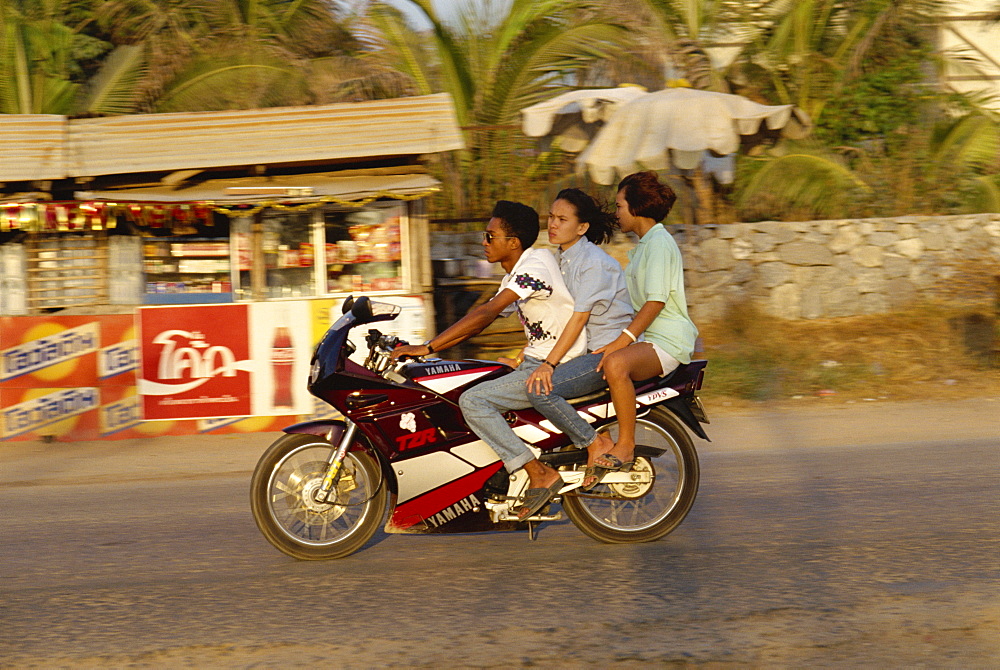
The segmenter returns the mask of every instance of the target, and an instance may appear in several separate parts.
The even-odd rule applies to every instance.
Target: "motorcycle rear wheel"
[[[586,535],[604,543],[630,543],[654,541],[672,532],[684,519],[693,505],[697,493],[700,475],[697,454],[688,433],[678,420],[664,410],[653,410],[650,414],[636,420],[636,443],[663,452],[655,457],[650,449],[640,454],[638,447],[633,471],[652,473],[652,482],[639,484],[598,484],[591,491],[578,496],[567,495],[562,504],[570,520]],[[617,439],[618,426],[616,422],[608,427],[612,439]]]
[[[289,434],[277,439],[260,458],[251,479],[251,507],[256,524],[266,539],[279,550],[292,557],[303,560],[323,560],[343,557],[357,551],[371,539],[384,517],[387,499],[387,492],[379,465],[375,458],[365,451],[349,451],[345,457],[339,479],[330,496],[333,502],[318,502],[312,494],[321,485],[335,447],[328,442],[313,435]]]

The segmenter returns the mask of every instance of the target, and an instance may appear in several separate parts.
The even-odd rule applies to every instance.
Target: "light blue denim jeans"
[[[541,360],[526,356],[522,363],[512,372],[497,379],[481,383],[463,392],[459,399],[459,405],[470,428],[500,456],[508,472],[513,473],[535,458],[527,446],[514,432],[503,416],[503,412],[532,407],[527,394],[526,381],[533,370],[541,364]]]
[[[603,354],[589,353],[577,357],[559,365],[552,375],[553,390],[548,394],[528,393],[528,398],[532,406],[548,419],[566,435],[580,448],[587,448],[598,435],[588,422],[582,418],[566,399],[584,395],[606,388],[606,383],[602,372],[595,370]]]

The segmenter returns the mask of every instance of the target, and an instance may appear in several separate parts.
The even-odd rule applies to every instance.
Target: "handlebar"
[[[406,341],[402,340],[395,336],[389,335],[384,335],[375,329],[370,329],[366,337],[366,342],[370,349],[377,347],[383,350],[391,351],[400,346],[404,346],[408,344]]]
[[[418,361],[423,357],[415,356],[400,356],[398,360],[394,360],[391,356],[393,350],[400,346],[407,346],[408,342],[392,335],[385,335],[375,329],[370,329],[365,339],[369,352],[364,364],[366,368],[393,382],[401,383],[406,380],[397,370],[410,358]]]

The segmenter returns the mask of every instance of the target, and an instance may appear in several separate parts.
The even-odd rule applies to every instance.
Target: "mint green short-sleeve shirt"
[[[628,252],[629,262],[626,268],[626,281],[632,306],[638,312],[647,301],[662,301],[666,305],[644,333],[644,339],[655,343],[681,363],[690,363],[698,332],[687,311],[681,253],[675,240],[659,222],[643,236],[636,247]]]

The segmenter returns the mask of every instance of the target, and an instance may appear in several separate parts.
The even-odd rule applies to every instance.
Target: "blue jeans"
[[[459,399],[459,405],[470,428],[500,456],[508,472],[513,473],[535,458],[527,446],[514,432],[503,416],[503,412],[528,408],[532,405],[527,396],[526,380],[542,361],[526,356],[521,365],[512,372],[497,379],[481,383],[463,392]]]
[[[533,407],[548,419],[566,435],[580,448],[587,448],[598,435],[588,422],[582,418],[566,399],[584,395],[606,388],[606,383],[602,372],[595,370],[603,354],[588,353],[577,357],[558,366],[552,376],[553,389],[548,395],[528,392],[528,397]]]

